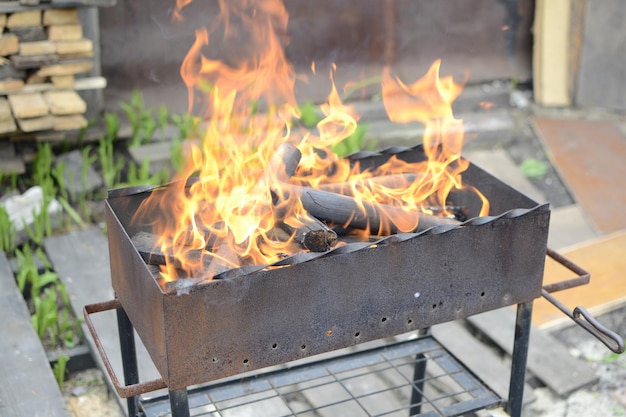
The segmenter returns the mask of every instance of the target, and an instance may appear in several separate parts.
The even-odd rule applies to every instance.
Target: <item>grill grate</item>
[[[204,416],[221,417],[254,415],[259,417],[298,416],[302,417],[349,416],[408,416],[417,413],[422,416],[455,416],[486,408],[499,406],[504,402],[465,368],[430,335],[418,338],[314,362],[253,375],[225,382],[211,384],[189,390],[190,416]],[[140,404],[146,417],[163,417],[171,415],[168,395],[142,400]],[[414,381],[415,368],[422,369],[426,364],[426,374]]]

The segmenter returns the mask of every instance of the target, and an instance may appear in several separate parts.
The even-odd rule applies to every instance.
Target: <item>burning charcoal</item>
[[[369,228],[372,234],[390,234],[403,230],[396,225],[401,222],[405,225],[418,225],[413,231],[422,231],[434,226],[449,225],[459,225],[458,221],[442,217],[438,217],[418,212],[408,212],[398,207],[363,201],[359,202],[351,197],[305,187],[290,186],[289,191],[299,193],[304,207],[311,215],[319,219],[345,226],[363,229]]]
[[[132,242],[146,264],[151,265],[166,265],[166,256],[157,245],[158,236],[146,232],[140,231],[131,238]]]
[[[418,174],[414,173],[404,173],[402,174],[384,175],[360,180],[356,180],[338,183],[333,183],[323,184],[317,187],[317,189],[348,196],[353,196],[352,192],[354,188],[365,187],[369,189],[376,187],[396,188],[403,187],[417,180]]]
[[[468,220],[468,208],[466,207],[450,205],[445,205],[445,211],[452,214],[447,217],[452,218],[461,222]],[[428,208],[432,213],[436,215],[444,212],[444,207],[438,206],[429,206]]]
[[[284,222],[279,225],[290,235],[295,235],[295,240],[303,247],[313,252],[324,252],[329,250],[334,246],[337,241],[337,234],[320,221],[310,216],[299,219],[297,219],[305,224],[298,227],[294,227]]]

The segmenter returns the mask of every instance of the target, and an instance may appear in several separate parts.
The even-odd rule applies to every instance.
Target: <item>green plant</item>
[[[119,183],[122,169],[123,167],[123,160],[119,159],[115,161],[114,144],[119,128],[119,120],[116,114],[106,112],[105,117],[106,133],[98,142],[97,154],[101,165],[102,175],[104,185],[108,188],[113,188],[115,184]]]
[[[534,158],[529,158],[524,160],[520,166],[520,169],[523,175],[524,175],[528,178],[535,179],[540,179],[544,177],[547,173],[548,169],[548,165],[547,163]]]
[[[14,253],[15,249],[16,230],[11,220],[5,207],[0,205],[0,227],[4,232],[0,234],[0,249],[8,254]]]
[[[53,367],[53,373],[56,380],[60,388],[62,389],[64,384],[67,367],[67,363],[70,358],[66,355],[61,355],[57,360]]]
[[[319,110],[319,107],[311,101],[307,101],[300,106],[300,122],[306,127],[310,129],[316,127],[319,122],[323,119]]]
[[[169,171],[165,168],[153,175],[150,172],[150,160],[146,157],[140,165],[132,163],[128,166],[127,181],[125,185],[131,186],[134,185],[157,185],[165,183],[169,178]]]
[[[133,90],[131,98],[129,102],[123,102],[119,104],[127,117],[131,125],[132,131],[130,146],[138,146],[150,141],[157,127],[157,123],[153,117],[151,109],[146,109],[144,103],[143,96],[139,90]],[[159,118],[163,115],[159,114]]]
[[[33,327],[41,340],[43,340],[48,335],[51,337],[52,344],[56,345],[58,335],[55,331],[58,324],[57,292],[53,288],[46,288],[41,297],[38,296],[32,299],[34,308],[34,313],[31,317]]]
[[[357,126],[354,132],[349,136],[339,143],[333,146],[331,150],[340,157],[344,157],[353,153],[360,151],[363,147],[364,139],[369,127],[366,125],[362,124]]]

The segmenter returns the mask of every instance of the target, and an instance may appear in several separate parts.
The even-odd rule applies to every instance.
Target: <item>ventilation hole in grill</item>
[[[481,292],[480,296],[483,297],[485,296],[485,292],[483,292],[485,291]]]
[[[360,336],[360,332],[357,331],[354,335],[355,338],[359,338]]]
[[[217,363],[218,362],[218,358],[217,357],[213,357],[212,360],[213,363]]]
[[[387,318],[386,317],[382,317],[381,319],[381,323],[382,321],[383,323],[387,321]]]
[[[437,305],[438,304],[433,304],[432,307],[434,309],[436,309]]]
[[[413,322],[413,320],[412,319],[408,319],[407,321],[407,325],[411,325]]]
[[[333,330],[329,329],[330,330],[326,330],[328,331],[326,332],[328,336],[331,336],[333,334]]]
[[[248,359],[244,359],[243,362],[244,365],[248,365],[249,361]]]
[[[275,350],[276,348],[277,350],[277,345],[278,347],[277,343],[273,343],[275,344],[272,344],[271,348]]]
[[[304,344],[301,345],[301,350],[305,350],[306,349],[306,345]]]

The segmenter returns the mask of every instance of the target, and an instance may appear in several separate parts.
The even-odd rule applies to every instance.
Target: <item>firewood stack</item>
[[[90,72],[93,67],[94,46],[92,41],[83,37],[83,30],[76,8],[64,9],[30,10],[4,14],[0,15],[0,134],[9,134],[13,132],[65,131],[83,128],[88,124],[84,114],[87,109],[87,103],[78,95],[77,90],[105,87],[102,78],[84,78],[76,77]]]

